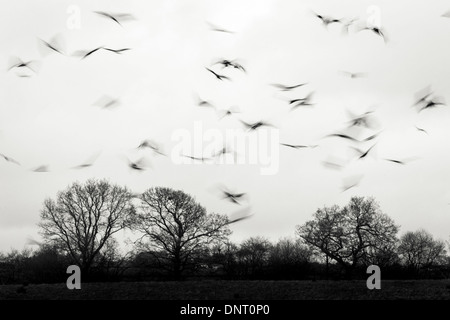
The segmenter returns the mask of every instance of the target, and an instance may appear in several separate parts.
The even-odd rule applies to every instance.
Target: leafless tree
[[[244,275],[254,276],[258,276],[263,269],[266,265],[268,261],[270,252],[272,245],[269,240],[260,236],[252,237],[242,242],[237,253],[237,258],[239,263],[243,269]]]
[[[132,251],[124,254],[121,253],[118,241],[114,238],[110,238],[105,244],[103,248],[100,252],[96,261],[96,266],[103,276],[107,276],[109,278],[116,278],[123,275],[124,272],[130,267],[128,263],[131,259],[132,255]]]
[[[339,208],[339,206],[326,207],[322,209],[318,209],[314,215],[314,219],[298,227],[296,231],[299,236],[305,243],[326,256],[328,263],[328,258],[333,260],[340,264],[345,270],[347,275],[351,275],[353,271],[358,265],[370,263],[385,249],[396,243],[396,235],[399,229],[390,218],[380,210],[378,205],[373,198],[356,197],[352,197],[348,205],[343,208]]]
[[[216,241],[225,240],[230,233],[227,216],[218,214],[207,214],[206,209],[196,202],[194,198],[182,191],[159,187],[147,189],[140,197],[141,202],[140,209],[136,213],[133,225],[135,230],[142,232],[142,236],[136,243],[140,249],[151,253],[160,262],[160,266],[166,268],[176,280],[181,279],[183,271],[203,254],[209,245]]]
[[[296,241],[292,239],[288,238],[284,238],[279,240],[276,244],[272,246],[269,258],[273,264],[290,264],[294,265],[312,261],[311,260],[312,256],[312,250],[304,244],[298,239]]]
[[[446,257],[445,242],[433,239],[433,235],[422,229],[414,232],[410,231],[405,233],[400,239],[400,243],[398,250],[400,256],[404,264],[408,267],[410,267],[416,270],[433,266],[438,264],[445,263]]]
[[[88,275],[90,270],[99,254],[114,234],[127,227],[127,223],[135,210],[132,201],[132,193],[126,188],[111,184],[105,180],[96,180],[92,179],[82,184],[76,182],[57,194],[56,200],[48,199],[44,200],[44,207],[41,213],[41,221],[39,225],[44,240],[55,245],[62,250],[68,253],[81,270],[83,275]]]

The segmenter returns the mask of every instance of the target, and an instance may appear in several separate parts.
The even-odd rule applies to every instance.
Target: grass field
[[[68,290],[65,284],[51,284],[29,285],[23,290],[17,290],[23,286],[15,285],[0,285],[0,300],[17,300],[28,299],[51,300],[95,300],[99,299],[142,300],[277,300],[414,300],[450,300],[450,280],[390,280],[382,281],[380,290],[368,290],[365,281],[217,281],[207,280],[203,281],[165,282],[128,282],[106,283],[83,283],[81,290]]]

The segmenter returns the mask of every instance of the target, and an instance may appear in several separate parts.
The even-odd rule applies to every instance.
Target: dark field
[[[28,299],[51,300],[94,300],[99,299],[144,300],[419,300],[450,300],[450,280],[390,280],[382,281],[380,290],[368,290],[365,281],[195,281],[173,282],[128,282],[106,283],[83,283],[81,290],[68,290],[65,284],[51,284],[29,285],[20,290],[22,286],[16,285],[6,285],[0,286],[0,300],[17,300]]]

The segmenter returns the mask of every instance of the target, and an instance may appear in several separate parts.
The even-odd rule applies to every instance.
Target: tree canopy
[[[312,248],[324,254],[329,258],[335,261],[345,268],[350,273],[358,264],[371,264],[381,255],[385,255],[387,248],[395,248],[396,236],[398,229],[392,219],[382,212],[379,206],[373,198],[356,197],[352,197],[350,201],[345,207],[341,208],[336,205],[317,209],[314,215],[314,219],[306,222],[305,224],[298,226],[296,231],[299,237]]]
[[[105,180],[96,180],[92,179],[82,184],[76,182],[69,186],[66,190],[59,192],[55,200],[49,198],[44,201],[44,207],[41,212],[41,221],[39,225],[44,240],[69,254],[74,261],[84,273],[88,273],[99,254],[114,234],[126,227],[135,210],[131,200],[133,196],[127,188],[111,184]]]
[[[175,278],[179,279],[184,269],[195,261],[195,258],[203,252],[207,246],[215,241],[225,240],[227,236],[231,233],[228,227],[229,222],[227,216],[213,213],[207,214],[206,209],[196,202],[194,198],[183,191],[160,187],[155,187],[147,190],[140,196],[141,204],[135,216],[133,225],[135,230],[140,231],[143,235],[137,244],[154,254],[163,267],[167,267]]]

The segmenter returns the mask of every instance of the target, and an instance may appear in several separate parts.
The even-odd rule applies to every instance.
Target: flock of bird
[[[356,160],[362,161],[372,153],[377,143],[378,137],[382,134],[374,111],[368,111],[361,114],[355,114],[348,112],[349,119],[347,127],[339,132],[333,132],[326,135],[322,139],[340,139],[350,144],[348,147],[354,152]],[[41,45],[51,52],[84,60],[95,54],[108,53],[119,55],[125,54],[133,48],[113,48],[102,46],[76,51],[70,54],[65,52],[62,37],[58,35],[47,41],[40,39]],[[388,42],[386,31],[377,26],[373,26],[361,23],[355,18],[337,18],[313,12],[313,14],[325,28],[332,24],[341,24],[343,33],[348,34],[350,26],[354,26],[357,33],[366,30],[382,38],[384,42]],[[216,59],[212,65],[206,66],[204,70],[211,75],[211,81],[233,81],[232,77],[225,70],[233,70],[246,74],[249,70],[237,59],[222,59]],[[428,86],[421,91],[416,93],[414,97],[415,101],[411,108],[416,108],[416,112],[421,113],[445,105],[444,99],[432,91],[432,87]],[[11,59],[7,72],[11,72],[15,70],[18,77],[30,77],[38,74],[40,62],[36,60],[24,61],[16,57]],[[314,107],[315,91],[310,91],[306,94],[299,95],[286,101],[290,112],[306,107]],[[212,102],[204,100],[197,96],[197,106],[211,108],[217,111],[220,120],[226,117],[235,117],[242,112],[238,107],[234,106],[227,109],[218,109]],[[101,11],[94,11],[93,13],[122,27],[125,22],[137,20],[131,13],[113,13]],[[224,186],[217,187],[223,200],[227,200],[236,205],[240,205],[248,195],[244,192],[234,192]],[[152,151],[154,155],[167,156],[163,147],[153,139],[144,139],[135,149]],[[193,160],[200,161],[205,161],[235,152],[226,145],[212,155],[182,155]],[[296,94],[296,90],[309,86],[306,82],[292,84],[271,83],[270,86],[282,92]],[[145,156],[136,161],[132,161],[125,156],[128,167],[135,171],[143,171],[152,166]],[[110,109],[120,105],[120,100],[109,96],[102,96],[94,105],[104,109]],[[265,127],[276,127],[272,124],[262,120],[250,123],[238,118],[237,119],[247,131],[253,131]],[[324,166],[335,169],[343,169],[349,160],[337,159],[331,157],[323,161]],[[297,150],[304,149],[313,149],[319,146],[319,142],[311,144],[297,144],[282,142],[281,146]],[[71,168],[80,170],[93,166],[101,153],[97,152],[89,157],[86,161]],[[345,178],[342,192],[358,185],[362,175]],[[369,75],[364,72],[356,72],[340,71],[341,75],[355,80]],[[232,37],[235,32],[221,28],[208,22],[210,32],[229,33]],[[399,159],[387,157],[382,160],[401,165],[405,165],[412,159]],[[370,131],[366,136],[361,138],[351,134],[353,128],[365,129]],[[20,162],[8,155],[0,153],[2,159],[14,165],[21,166]],[[46,172],[50,171],[49,165],[43,164],[29,170],[36,172]],[[251,216],[244,209],[245,213],[233,218],[230,223],[236,222]],[[417,130],[424,134],[428,134],[427,129],[415,126]],[[442,15],[450,18],[450,11]],[[371,145],[362,147],[368,143]]]

